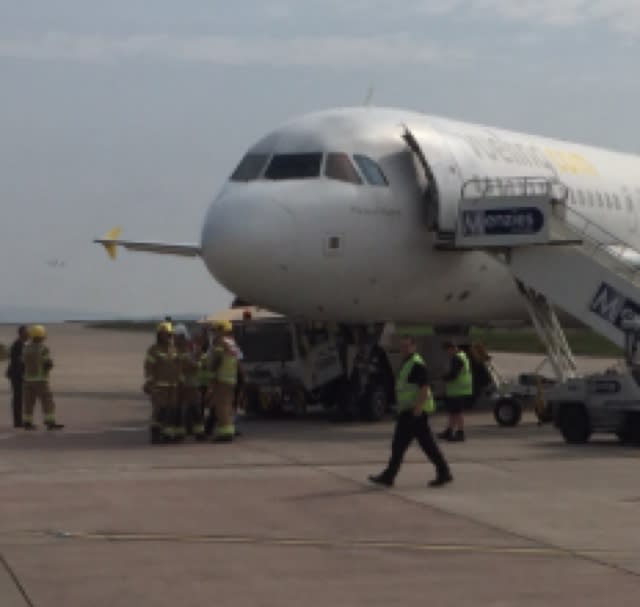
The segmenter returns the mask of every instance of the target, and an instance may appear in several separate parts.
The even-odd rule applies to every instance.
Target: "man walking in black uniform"
[[[414,338],[404,337],[401,342],[401,351],[405,359],[396,379],[396,396],[398,415],[392,445],[392,453],[387,467],[381,474],[368,477],[371,482],[389,487],[393,485],[407,449],[415,437],[424,453],[436,468],[436,478],[428,484],[433,487],[441,486],[453,480],[449,467],[438,447],[429,426],[428,415],[434,412],[436,407],[428,380],[427,371],[422,357],[417,353]]]
[[[18,330],[18,337],[11,346],[9,365],[6,374],[11,383],[12,391],[12,402],[13,424],[15,429],[23,426],[22,417],[23,384],[24,366],[22,359],[22,354],[24,345],[28,340],[28,331],[26,326],[20,326]]]

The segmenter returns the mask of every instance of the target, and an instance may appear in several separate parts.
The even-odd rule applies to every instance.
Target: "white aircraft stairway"
[[[560,308],[622,348],[626,342],[622,326],[623,320],[640,314],[640,268],[629,263],[623,255],[630,247],[572,208],[568,203],[568,190],[562,183],[547,178],[510,177],[502,179],[477,179],[466,182],[462,190],[454,248],[483,250],[492,254],[509,268],[524,298],[536,330],[546,346],[550,361],[559,380],[564,380],[575,375],[575,362],[553,307]]]

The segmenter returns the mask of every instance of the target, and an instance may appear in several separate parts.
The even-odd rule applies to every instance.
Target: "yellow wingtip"
[[[106,233],[104,237],[104,241],[114,241],[118,239],[122,232],[122,227],[115,227]],[[112,260],[115,260],[117,256],[117,244],[110,242],[102,242],[103,245],[107,253]]]

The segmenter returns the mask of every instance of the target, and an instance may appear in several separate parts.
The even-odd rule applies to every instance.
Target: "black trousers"
[[[13,425],[15,427],[21,427],[23,422],[22,413],[23,391],[23,384],[22,379],[13,378],[11,379],[12,393],[12,403]]]
[[[424,453],[435,467],[438,475],[446,475],[449,471],[449,467],[434,438],[430,428],[427,415],[423,413],[419,416],[415,416],[411,410],[399,414],[396,423],[392,445],[392,453],[387,468],[383,474],[390,480],[394,480],[400,468],[406,452],[412,441],[416,439]]]

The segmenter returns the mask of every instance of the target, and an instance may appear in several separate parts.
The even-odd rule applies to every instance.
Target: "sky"
[[[232,297],[210,277],[200,261],[122,252],[114,263],[91,240],[118,224],[127,239],[198,243],[205,209],[248,147],[261,136],[292,116],[330,107],[362,104],[372,87],[372,104],[407,108],[438,115],[640,153],[640,78],[640,2],[636,0],[292,0],[218,2],[214,0],[0,0],[0,243],[0,321],[24,308],[114,316],[135,316],[208,312],[229,306]]]

